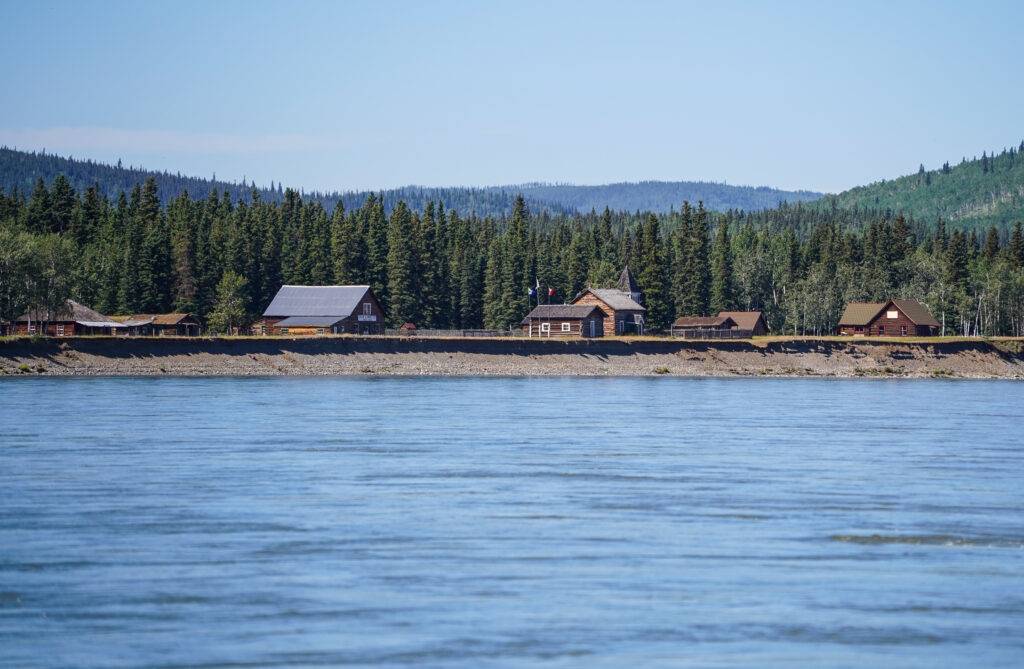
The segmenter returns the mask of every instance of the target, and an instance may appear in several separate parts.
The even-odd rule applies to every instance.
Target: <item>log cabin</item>
[[[572,304],[597,306],[604,314],[604,336],[632,334],[642,335],[644,331],[644,318],[646,310],[642,305],[642,294],[627,266],[622,271],[616,288],[587,288],[573,298]]]
[[[763,336],[767,334],[768,330],[766,321],[761,311],[720,311],[717,316],[731,318],[735,323],[735,328],[740,330],[749,331],[751,336]]]
[[[597,305],[553,305],[549,304],[536,306],[521,322],[522,332],[529,337],[577,337],[592,338],[605,336],[605,314]]]
[[[68,300],[64,308],[58,312],[49,314],[38,311],[24,314],[14,321],[11,334],[22,335],[42,335],[60,337],[121,334],[125,332],[124,326],[113,319],[75,301]]]
[[[914,299],[904,300],[891,299],[886,302],[869,303],[863,302],[849,303],[845,309],[837,329],[839,335],[848,336],[935,336],[940,326],[925,305]]]
[[[382,334],[384,330],[384,312],[370,286],[304,286],[286,285],[281,288],[268,306],[255,329],[257,334],[292,335],[361,334]]]

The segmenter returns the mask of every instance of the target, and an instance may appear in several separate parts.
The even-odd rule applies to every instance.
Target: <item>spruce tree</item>
[[[74,227],[74,221],[78,205],[77,196],[71,184],[63,174],[58,174],[54,179],[50,189],[51,212],[50,231],[61,234]]]
[[[502,303],[503,296],[505,292],[504,281],[506,276],[504,251],[505,247],[504,238],[496,237],[489,242],[484,279],[483,316],[485,327],[496,330],[505,331],[509,324],[505,321],[507,310]]]
[[[384,214],[383,200],[370,193],[362,209],[362,214],[365,218],[365,228],[367,232],[367,254],[365,279],[387,312],[390,299],[387,288],[388,280],[388,222]]]
[[[416,323],[421,318],[420,305],[417,295],[416,259],[414,255],[414,231],[412,214],[404,202],[400,200],[392,211],[388,229],[387,282],[388,306],[388,320],[393,327],[398,327],[407,322]]]
[[[712,274],[710,298],[710,313],[716,314],[722,311],[732,310],[734,306],[734,300],[732,270],[732,254],[727,221],[723,218],[718,224],[715,237],[712,255]]]
[[[648,329],[661,330],[668,328],[671,321],[671,307],[669,302],[668,287],[666,279],[665,254],[662,243],[658,216],[649,214],[640,231],[638,242],[638,262],[640,269],[637,276],[637,281],[644,296],[646,311],[646,325]]]
[[[37,178],[25,212],[25,224],[28,231],[37,234],[43,234],[53,231],[52,205],[50,195],[42,178]]]
[[[987,232],[983,251],[983,255],[986,260],[991,262],[996,258],[999,253],[1000,248],[998,231],[995,226],[990,226]]]
[[[1024,268],[1024,224],[1020,221],[1015,223],[1007,249],[1011,262],[1015,264],[1018,268]]]

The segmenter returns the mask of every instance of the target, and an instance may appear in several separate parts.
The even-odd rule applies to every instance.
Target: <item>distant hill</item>
[[[807,191],[788,191],[767,187],[732,186],[724,183],[683,181],[674,182],[644,181],[635,183],[627,182],[593,186],[530,184],[513,187],[529,197],[544,201],[557,203],[572,210],[587,212],[593,209],[600,211],[606,206],[616,211],[652,211],[662,213],[679,208],[684,200],[693,203],[703,201],[706,208],[717,211],[725,211],[733,209],[752,211],[774,208],[785,202],[792,203],[816,201],[822,197],[822,193]]]
[[[668,182],[648,181],[594,186],[557,185],[537,183],[487,187],[450,187],[446,188],[411,186],[382,191],[386,210],[402,199],[414,210],[422,209],[427,201],[442,201],[448,209],[485,216],[510,213],[515,194],[522,193],[532,211],[547,211],[555,214],[603,210],[606,206],[615,211],[653,211],[661,213],[680,208],[683,201],[703,202],[707,208],[720,211],[733,210],[755,211],[776,207],[782,202],[796,203],[818,200],[822,194],[808,191],[786,191],[763,187],[735,186],[711,182]],[[162,172],[5,148],[0,148],[0,188],[9,193],[15,188],[28,195],[39,177],[49,184],[58,174],[64,174],[77,191],[97,183],[111,199],[151,176],[156,179],[161,197],[165,203],[186,191],[195,199],[206,198],[211,191],[228,192],[234,200],[247,200],[255,188],[263,201],[279,201],[283,196],[284,186],[272,183],[269,187],[186,176],[179,173]],[[329,192],[304,192],[304,199],[320,201],[330,210],[341,200],[348,209],[361,206],[370,191]]]
[[[961,228],[1005,227],[1018,220],[1024,220],[1024,142],[1017,148],[1005,149],[998,154],[983,153],[982,157],[969,160],[964,159],[956,166],[944,165],[937,169],[928,170],[921,166],[917,173],[892,180],[884,180],[823,198],[817,206],[885,210],[903,212],[921,220],[932,221],[940,218]]]

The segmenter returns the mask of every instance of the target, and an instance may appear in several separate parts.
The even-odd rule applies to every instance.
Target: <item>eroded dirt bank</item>
[[[144,339],[89,338],[61,340],[15,339],[0,341],[0,375],[169,375],[194,376],[307,375],[581,375],[585,376],[622,375],[903,377],[1024,378],[1024,345],[1020,342],[955,341],[920,343],[800,339],[760,345],[745,341],[708,343],[667,340],[612,340],[412,339],[373,337],[340,337],[336,338]]]

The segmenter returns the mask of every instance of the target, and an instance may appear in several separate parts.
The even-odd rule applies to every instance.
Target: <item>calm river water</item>
[[[338,665],[614,667],[701,666],[1022,666],[1024,660],[1024,384],[1011,382],[815,380],[549,379],[50,379],[0,381],[0,665],[15,667],[334,666]]]

